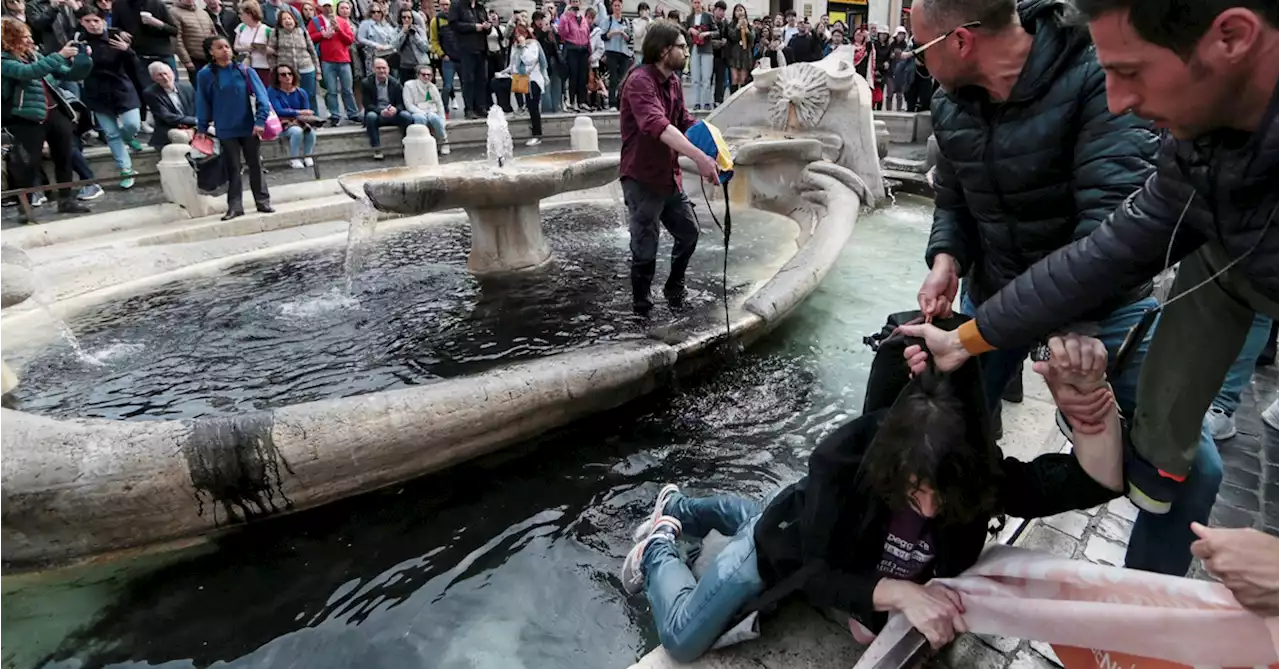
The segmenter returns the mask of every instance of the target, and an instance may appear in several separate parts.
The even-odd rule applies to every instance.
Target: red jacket
[[[312,41],[318,46],[321,62],[351,63],[350,48],[354,41],[354,34],[350,24],[346,19],[336,16],[329,19],[319,15],[308,22],[308,32]],[[328,38],[323,37],[321,30],[322,21],[331,20],[335,25],[333,36]]]

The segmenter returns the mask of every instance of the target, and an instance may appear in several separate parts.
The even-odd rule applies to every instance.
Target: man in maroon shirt
[[[711,183],[718,183],[718,169],[714,160],[691,144],[683,133],[697,121],[685,107],[680,80],[675,73],[683,71],[687,59],[688,41],[680,25],[660,19],[649,27],[644,36],[642,65],[631,70],[623,83],[620,99],[620,120],[622,143],[619,172],[628,214],[631,243],[631,276],[634,312],[646,317],[652,309],[650,290],[655,271],[660,221],[674,239],[670,273],[664,287],[664,295],[674,310],[683,307],[685,271],[697,244],[698,229],[689,200],[682,191],[678,155],[682,154],[694,161],[702,177]]]

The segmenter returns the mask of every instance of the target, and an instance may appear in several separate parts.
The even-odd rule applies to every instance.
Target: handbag
[[[513,94],[529,94],[530,90],[530,77],[526,74],[511,74],[511,89]]]
[[[273,108],[269,113],[264,126],[263,136],[263,140],[268,141],[275,140],[283,131],[283,127],[280,119]]]

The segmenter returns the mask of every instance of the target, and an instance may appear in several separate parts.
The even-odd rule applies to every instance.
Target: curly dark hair
[[[983,407],[968,407],[954,389],[950,376],[931,369],[911,381],[892,406],[868,449],[861,468],[863,483],[894,510],[913,508],[911,494],[924,485],[934,489],[939,510],[936,519],[943,524],[963,524],[997,515],[997,492],[1002,474],[996,448],[987,436],[981,416],[974,420],[970,413],[983,411]]]

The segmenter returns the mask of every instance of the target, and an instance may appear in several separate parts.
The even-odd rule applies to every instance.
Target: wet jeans
[[[667,501],[665,513],[681,521],[683,536],[703,538],[713,529],[731,539],[699,580],[695,578],[671,541],[652,541],[646,549],[643,560],[645,576],[645,594],[650,603],[660,642],[671,658],[680,663],[690,662],[705,653],[728,628],[741,608],[763,591],[765,585],[758,571],[753,531],[762,509],[758,502],[733,496],[718,496],[694,499],[677,493]]]
[[[1126,567],[1181,576],[1185,574],[1191,562],[1190,544],[1194,539],[1188,525],[1193,521],[1207,524],[1222,476],[1221,460],[1215,444],[1206,431],[1201,436],[1193,467],[1169,513],[1161,515],[1140,512],[1131,535],[1126,560]],[[1097,336],[1108,349],[1109,358],[1113,360],[1129,331],[1138,323],[1145,312],[1158,304],[1154,298],[1148,298],[1118,308],[1097,324],[1099,328]],[[996,406],[1008,381],[1029,351],[1024,348],[994,351],[981,355],[987,398],[992,407]],[[1145,340],[1139,344],[1130,357],[1128,366],[1117,375],[1109,379],[1121,410],[1127,416],[1132,416],[1137,404],[1137,389],[1140,372],[1152,335],[1160,326],[1158,319]],[[974,314],[974,305],[966,293],[961,303],[961,313]]]
[[[690,202],[683,192],[673,188],[669,194],[658,193],[630,178],[623,178],[621,182],[627,211],[630,235],[631,263],[630,275],[633,293],[633,307],[640,312],[651,308],[650,290],[656,268],[656,259],[659,242],[659,222],[673,236],[672,261],[669,276],[664,287],[664,295],[683,297],[685,272],[696,247],[699,233]]]
[[[1238,356],[1229,371],[1224,382],[1212,404],[1230,415],[1234,414],[1239,404],[1242,392],[1251,379],[1258,359],[1268,342],[1273,320],[1262,314],[1256,314],[1247,336]]]

